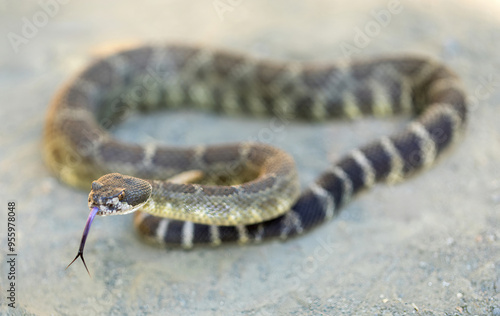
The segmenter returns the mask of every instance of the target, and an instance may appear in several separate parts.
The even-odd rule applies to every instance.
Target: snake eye
[[[122,191],[118,196],[119,201],[123,200],[123,199],[125,196],[125,191]]]

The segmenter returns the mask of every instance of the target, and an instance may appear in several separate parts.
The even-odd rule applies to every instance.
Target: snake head
[[[89,209],[98,208],[97,215],[103,216],[112,215],[118,215],[127,214],[135,211],[145,204],[151,195],[152,188],[150,183],[141,179],[116,173],[111,173],[103,176],[92,183],[91,189],[88,200]]]
[[[129,176],[122,175],[118,173],[112,173],[103,176],[92,183],[92,188],[88,200],[88,205],[91,210],[86,223],[82,236],[78,253],[73,260],[66,268],[66,269],[75,261],[80,257],[88,273],[90,274],[84,259],[83,254],[85,243],[90,230],[91,225],[96,215],[104,216],[109,215],[118,215],[130,213],[135,211],[144,205],[150,197],[152,190],[151,184],[147,181]]]

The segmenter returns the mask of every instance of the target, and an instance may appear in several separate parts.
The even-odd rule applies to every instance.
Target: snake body
[[[149,240],[159,243],[176,244],[189,248],[196,244],[218,244],[228,241],[250,242],[272,237],[285,238],[299,234],[335,216],[341,207],[357,193],[372,186],[376,181],[399,181],[432,164],[458,137],[465,124],[467,112],[466,97],[457,76],[444,65],[422,57],[387,57],[344,64],[311,64],[267,61],[229,52],[178,45],[144,46],[120,52],[96,61],[67,83],[54,98],[47,115],[43,144],[45,161],[61,180],[73,186],[88,187],[93,180],[88,206],[101,205],[100,215],[119,214],[136,211],[134,223],[139,232]],[[151,110],[163,107],[175,108],[188,105],[219,112],[279,116],[289,119],[323,120],[333,117],[357,117],[363,115],[415,114],[415,118],[402,130],[392,136],[379,139],[349,153],[325,171],[300,194],[293,157],[281,150],[261,143],[243,143],[185,148],[124,143],[112,137],[106,130],[131,110]],[[200,170],[204,176],[195,183],[181,183],[165,180],[188,170]],[[116,209],[125,205],[126,211]]]

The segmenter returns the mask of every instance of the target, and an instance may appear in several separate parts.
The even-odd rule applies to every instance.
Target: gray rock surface
[[[200,1],[78,1],[46,0],[39,2],[0,1],[0,147],[0,198],[1,314],[24,315],[174,315],[185,314],[216,315],[304,315],[500,315],[500,107],[500,3],[496,1],[370,1],[239,1],[222,0]],[[331,61],[384,54],[419,53],[445,62],[462,77],[471,100],[470,122],[463,141],[432,169],[398,186],[380,185],[348,204],[337,219],[293,240],[241,247],[234,245],[189,251],[158,249],[142,243],[132,230],[132,216],[97,218],[87,242],[86,260],[93,277],[89,278],[80,262],[64,270],[76,252],[87,214],[87,192],[71,189],[55,179],[41,159],[41,135],[46,109],[57,88],[102,50],[137,41],[185,42],[226,48],[274,59]],[[244,140],[257,137],[288,150],[297,160],[303,186],[344,153],[376,137],[400,128],[406,118],[379,120],[369,118],[354,122],[334,121],[318,124],[292,123],[281,133],[265,134],[269,119],[235,118],[187,111],[133,117],[113,132],[123,139],[139,142],[154,141],[178,144],[194,144]],[[8,307],[7,201],[16,201],[16,310]],[[357,33],[372,27],[372,34],[362,46],[356,46]],[[375,13],[397,6],[387,22],[378,22]],[[347,43],[357,48],[352,57],[346,55]],[[34,30],[24,25],[34,23]]]

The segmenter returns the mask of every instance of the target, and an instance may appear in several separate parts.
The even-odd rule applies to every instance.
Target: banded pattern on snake
[[[464,126],[467,114],[466,98],[458,77],[442,64],[420,57],[388,57],[345,64],[312,64],[264,61],[228,52],[177,45],[145,46],[121,52],[96,61],[64,86],[52,102],[46,121],[43,144],[45,161],[61,180],[73,186],[86,187],[94,180],[88,206],[99,215],[126,214],[137,210],[134,222],[139,232],[149,240],[159,243],[176,244],[189,248],[196,244],[219,244],[227,241],[250,242],[272,237],[285,238],[299,234],[334,217],[342,206],[361,190],[369,188],[377,181],[398,181],[432,164],[457,137]],[[243,143],[191,148],[165,147],[124,143],[112,137],[105,129],[117,122],[130,110],[149,110],[165,107],[175,108],[188,105],[219,112],[258,115],[280,115],[290,119],[324,120],[331,117],[356,117],[366,114],[374,115],[417,114],[404,130],[392,136],[377,140],[350,153],[327,169],[301,195],[293,159],[283,151],[265,144]],[[202,174],[188,179],[187,184],[164,180],[190,170],[199,170]]]

